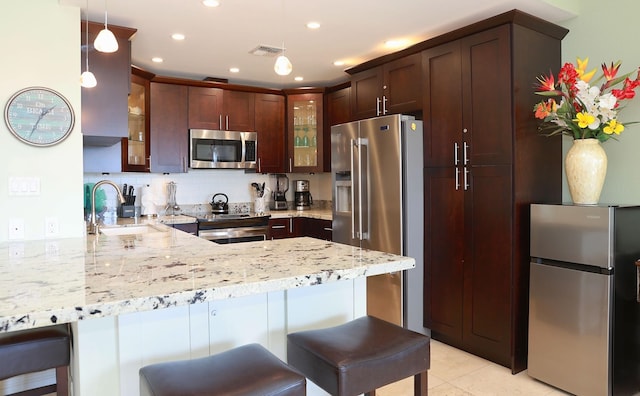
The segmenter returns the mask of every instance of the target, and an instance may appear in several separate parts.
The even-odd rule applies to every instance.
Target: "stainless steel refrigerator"
[[[528,375],[576,395],[637,395],[640,391],[640,309],[636,260],[640,259],[640,206],[590,206],[533,204],[531,208],[531,251]]]
[[[423,276],[423,141],[422,122],[411,116],[401,115],[391,115],[332,126],[331,133],[333,220],[333,241],[373,250],[414,257],[417,268],[397,273],[367,277],[367,310],[369,314],[423,333],[428,331],[422,326]]]

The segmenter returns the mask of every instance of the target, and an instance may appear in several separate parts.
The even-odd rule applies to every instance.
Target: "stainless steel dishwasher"
[[[640,206],[599,206],[545,205],[533,204],[531,208],[531,252],[528,375],[574,394],[583,396],[622,395],[633,395],[640,392],[640,333],[636,331],[639,323],[635,261],[640,257]]]

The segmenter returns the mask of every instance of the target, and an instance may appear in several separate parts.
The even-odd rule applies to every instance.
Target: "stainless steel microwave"
[[[189,148],[190,168],[197,169],[256,169],[257,147],[257,132],[246,132],[215,130],[193,129],[189,129]]]

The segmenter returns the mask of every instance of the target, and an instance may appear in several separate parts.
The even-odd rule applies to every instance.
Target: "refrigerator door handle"
[[[469,188],[470,187],[468,178],[469,174],[469,170],[465,165],[464,170],[464,189],[466,192]]]
[[[468,152],[469,146],[466,141],[462,144],[464,144],[463,157],[463,164],[466,165],[469,163]]]
[[[460,174],[460,170],[457,166],[455,169],[455,189],[457,192],[460,188],[460,180],[459,182]]]
[[[368,177],[369,173],[368,158],[368,149],[369,143],[367,138],[358,138],[358,176],[359,180],[358,187],[359,203],[358,201],[359,213],[359,222],[360,240],[365,240],[369,239],[369,220],[370,216],[369,203],[369,194]]]
[[[356,206],[356,194],[359,195],[358,191],[360,183],[359,170],[360,169],[356,169],[357,163],[355,160],[354,152],[358,149],[358,144],[356,139],[351,139],[350,161],[351,161],[350,167],[351,167],[352,182],[351,201],[351,238],[354,239],[358,238],[359,240],[360,228],[356,229],[356,212],[358,212],[359,217],[359,207]],[[358,225],[360,222],[358,219]]]
[[[380,116],[381,114],[380,108],[381,102],[381,101],[380,97],[376,97],[376,116]]]

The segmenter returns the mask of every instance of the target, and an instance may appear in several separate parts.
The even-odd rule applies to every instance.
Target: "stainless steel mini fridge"
[[[640,392],[640,305],[638,301],[636,260],[640,259],[640,206],[590,206],[533,204],[531,208],[531,251],[528,374],[537,379],[574,394],[583,396],[622,395],[634,395]]]

